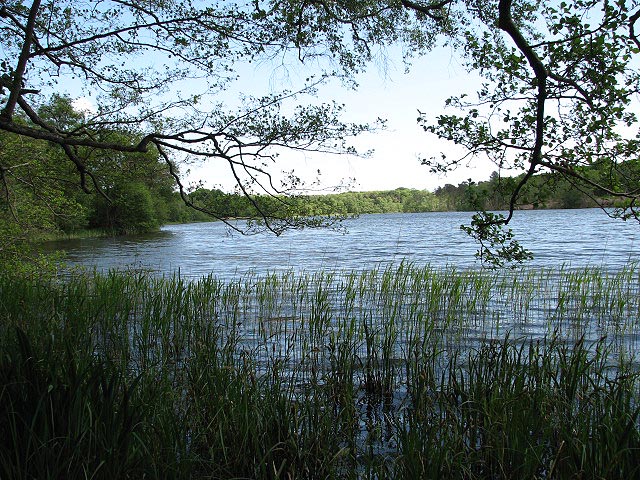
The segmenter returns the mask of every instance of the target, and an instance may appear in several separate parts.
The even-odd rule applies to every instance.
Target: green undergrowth
[[[439,270],[404,263],[381,271],[292,273],[242,277],[226,283],[210,276],[194,281],[129,272],[78,275],[64,280],[0,274],[0,478],[22,479],[75,478],[302,478],[638,478],[640,386],[637,360],[640,277],[634,264],[614,273],[595,269],[492,272]]]

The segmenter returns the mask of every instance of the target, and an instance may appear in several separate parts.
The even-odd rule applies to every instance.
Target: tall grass
[[[356,272],[277,273],[263,276],[249,275],[225,283],[211,276],[195,281],[129,272],[78,275],[62,281],[24,278],[0,272],[0,478],[609,478],[638,475],[640,386],[636,353],[639,338],[640,276],[635,264],[615,273],[595,269],[500,272],[440,270],[403,263],[383,270]]]

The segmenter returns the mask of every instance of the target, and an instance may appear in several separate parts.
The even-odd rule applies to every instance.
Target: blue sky
[[[439,47],[423,57],[413,59],[410,71],[406,73],[399,47],[385,51],[377,62],[372,62],[367,71],[355,77],[360,87],[355,91],[346,87],[336,80],[319,87],[317,98],[299,98],[299,103],[334,101],[345,104],[344,120],[358,123],[372,123],[379,117],[387,120],[386,130],[371,134],[363,134],[351,142],[361,151],[374,150],[373,154],[366,158],[344,155],[314,154],[300,152],[282,151],[271,171],[277,175],[281,171],[295,170],[297,175],[308,181],[315,180],[317,170],[321,171],[322,186],[328,189],[347,181],[351,190],[389,190],[401,187],[432,190],[447,183],[457,184],[470,178],[477,181],[487,179],[495,167],[486,160],[473,159],[470,168],[461,167],[445,176],[430,173],[428,167],[420,165],[420,158],[428,158],[444,152],[452,156],[462,156],[466,152],[452,144],[424,132],[417,124],[418,110],[425,112],[430,120],[444,112],[445,99],[465,92],[472,98],[480,83],[476,75],[468,74],[449,47]],[[318,68],[300,64],[296,58],[280,58],[258,64],[236,65],[239,78],[228,90],[209,99],[213,103],[222,102],[232,108],[238,105],[239,94],[260,96],[286,89],[294,90],[300,87],[307,76],[320,72]],[[207,188],[222,188],[229,191],[233,189],[234,180],[224,162],[209,161],[200,165],[190,165],[186,183],[202,181]],[[201,93],[205,85],[204,80],[196,80],[176,86],[186,94]],[[164,62],[161,57],[149,57],[144,61],[150,64]],[[87,105],[80,96],[78,106]],[[180,169],[186,174],[187,166]]]
[[[475,159],[472,168],[461,168],[445,176],[430,173],[428,167],[420,165],[420,157],[439,156],[440,151],[462,156],[463,150],[424,132],[417,123],[418,110],[425,112],[433,119],[444,110],[445,101],[449,96],[463,93],[474,94],[479,84],[478,78],[469,74],[447,48],[441,47],[424,57],[414,60],[407,74],[400,55],[389,52],[385,63],[372,64],[368,71],[356,77],[360,87],[353,91],[336,82],[319,87],[318,101],[334,100],[345,105],[345,120],[361,123],[372,122],[379,117],[387,119],[387,130],[371,134],[363,134],[352,142],[362,152],[373,148],[374,152],[369,158],[340,155],[314,154],[295,152],[282,152],[274,169],[278,171],[294,169],[302,178],[312,180],[320,168],[323,186],[328,187],[339,184],[341,180],[356,178],[350,190],[386,190],[401,187],[432,190],[446,183],[457,184],[469,178],[476,180],[486,180],[495,167],[487,161]],[[229,93],[228,100],[233,103],[234,90],[259,94],[295,87],[297,80],[309,74],[309,69],[292,63],[286,67],[264,64],[257,67],[242,67],[240,81]],[[191,167],[190,180],[203,180],[208,187],[221,186],[228,188],[230,184],[224,166],[210,163],[200,167]]]

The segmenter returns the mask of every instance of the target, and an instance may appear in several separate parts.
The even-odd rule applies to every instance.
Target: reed
[[[23,277],[0,272],[0,478],[553,478],[638,476],[640,387],[636,353],[640,336],[640,274],[635,264],[613,273],[602,269],[493,271],[439,270],[403,262],[395,267],[361,272],[289,272],[244,276],[224,282],[210,276],[190,282],[177,275],[160,279],[144,272],[85,273],[64,279]]]

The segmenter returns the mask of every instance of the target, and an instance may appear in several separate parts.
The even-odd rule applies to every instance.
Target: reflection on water
[[[473,268],[479,266],[474,256],[477,246],[458,227],[469,222],[471,214],[467,212],[444,212],[440,213],[366,215],[346,221],[347,234],[326,230],[289,231],[279,237],[269,234],[246,236],[230,233],[223,223],[217,222],[167,226],[157,233],[135,236],[49,242],[42,247],[46,250],[66,250],[66,262],[71,266],[82,265],[100,269],[121,268],[147,269],[163,274],[170,274],[179,270],[182,276],[198,277],[211,273],[222,278],[253,272],[259,273],[282,270],[363,270],[400,262],[402,258],[420,265],[428,264],[435,267],[454,266],[460,268]],[[534,253],[535,259],[530,265],[552,267],[564,265],[579,267],[587,265],[616,269],[630,261],[640,260],[637,246],[640,242],[640,228],[637,224],[610,219],[599,209],[572,210],[517,211],[512,226],[518,239]]]

